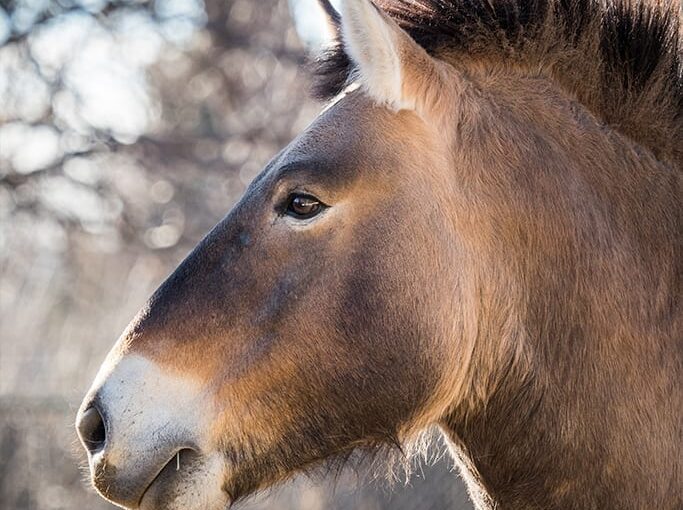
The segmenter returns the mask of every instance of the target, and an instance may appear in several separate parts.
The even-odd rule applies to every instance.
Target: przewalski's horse
[[[106,498],[128,508],[214,510],[330,458],[407,442],[428,425],[440,424],[479,508],[681,509],[683,505],[683,319],[681,311],[682,237],[683,92],[677,8],[619,0],[386,0],[377,9],[367,0],[346,0],[340,15],[326,7],[340,41],[320,60],[316,90],[328,98],[353,83],[360,86],[338,98],[254,180],[242,199],[155,293],[110,353],[79,413],[78,430],[89,455],[93,484]]]

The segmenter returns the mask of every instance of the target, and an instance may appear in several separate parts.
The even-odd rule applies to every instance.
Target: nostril
[[[81,416],[78,422],[77,427],[82,443],[89,453],[93,454],[103,449],[106,441],[106,431],[104,421],[101,414],[95,406],[87,409]]]

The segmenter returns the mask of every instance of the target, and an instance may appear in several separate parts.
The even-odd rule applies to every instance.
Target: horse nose
[[[193,469],[187,461],[191,458],[203,463],[202,448],[196,443],[203,438],[204,423],[196,409],[204,408],[204,387],[192,379],[171,374],[152,361],[138,355],[113,351],[112,359],[105,362],[83,402],[75,421],[78,437],[87,452],[91,483],[103,497],[124,508],[181,508],[177,506],[150,506],[150,502],[170,495],[181,474],[187,474]],[[151,499],[143,505],[142,501],[147,493]],[[195,452],[188,458],[190,449]]]
[[[79,417],[76,424],[78,433],[81,441],[86,450],[92,455],[96,454],[103,449],[106,443],[106,428],[103,416],[96,405],[92,405],[83,412]]]

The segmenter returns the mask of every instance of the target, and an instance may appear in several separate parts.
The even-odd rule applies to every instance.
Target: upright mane
[[[376,4],[397,21],[428,53],[455,64],[482,61],[499,65],[521,67],[533,75],[545,75],[590,110],[598,119],[652,151],[658,158],[681,168],[683,164],[683,70],[680,37],[680,15],[672,0],[377,0]],[[342,91],[352,74],[353,64],[339,40],[318,58],[315,68],[313,88],[315,95],[326,100]]]

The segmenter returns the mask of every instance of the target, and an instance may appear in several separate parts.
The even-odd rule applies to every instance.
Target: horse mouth
[[[170,493],[169,486],[177,484],[178,478],[183,475],[183,466],[189,463],[194,464],[199,459],[200,455],[197,451],[191,448],[182,448],[175,453],[159,470],[149,483],[142,493],[139,500],[136,508],[141,509],[159,509],[164,507],[158,505],[159,496]],[[154,499],[154,502],[150,501],[152,506],[148,505],[146,500]],[[155,493],[153,499],[147,496]]]

